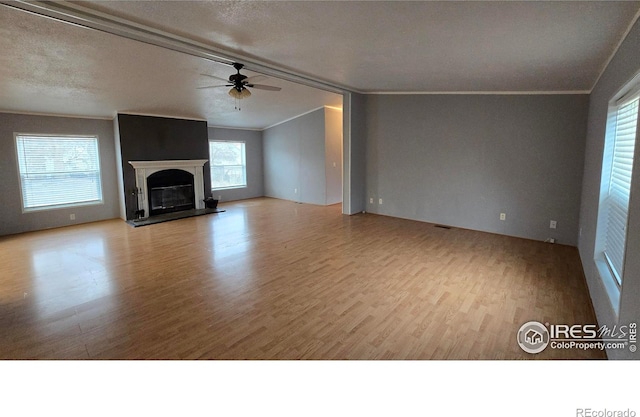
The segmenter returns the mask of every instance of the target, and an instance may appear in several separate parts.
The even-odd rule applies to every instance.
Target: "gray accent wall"
[[[366,149],[367,211],[380,214],[538,240],[554,238],[561,244],[576,245],[584,152],[584,143],[589,99],[587,95],[371,95],[366,98],[367,142]],[[557,230],[549,229],[550,220],[557,220]],[[499,220],[500,213],[506,213],[506,221]]]
[[[115,218],[119,217],[116,164],[113,125],[112,120],[104,120],[1,113],[0,114],[0,184],[0,235],[6,235]],[[99,139],[103,200],[102,204],[63,208],[22,213],[22,205],[14,133],[86,135],[97,135]],[[75,220],[70,220],[70,214],[75,214]]]
[[[263,131],[264,183],[265,196],[305,203],[321,205],[332,204],[339,201],[329,201],[327,189],[327,148],[332,146],[327,146],[327,130],[325,113],[327,109],[322,108]],[[334,168],[331,160],[329,171],[341,172],[341,165],[338,160]],[[337,195],[338,191],[329,191],[333,195]],[[332,155],[338,151],[329,151]]]
[[[260,197],[264,196],[263,165],[262,132],[258,131],[209,127],[208,132],[209,140],[238,141],[245,142],[246,162],[247,188],[242,188],[211,191],[212,195],[222,201],[229,201]]]
[[[209,159],[207,122],[205,121],[138,115],[118,114],[117,126],[119,127],[119,141],[121,153],[121,162],[127,219],[134,219],[137,205],[137,199],[134,193],[135,189],[135,169],[128,163],[131,161]],[[207,162],[204,167],[204,197],[211,195],[209,166]]]
[[[631,195],[627,233],[627,242],[623,281],[620,296],[618,316],[602,281],[594,260],[601,174],[607,115],[609,100],[629,81],[640,71],[640,20],[634,26],[601,77],[591,94],[585,156],[580,222],[581,237],[578,246],[591,297],[599,324],[610,327],[615,324],[627,325],[631,322],[640,322],[640,158],[638,154],[640,146],[636,137],[636,153],[634,162]],[[632,353],[625,349],[608,351],[609,359],[640,359],[640,352]]]

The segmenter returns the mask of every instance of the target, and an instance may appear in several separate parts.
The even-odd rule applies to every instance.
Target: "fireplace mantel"
[[[171,169],[179,169],[191,173],[194,177],[194,183],[195,205],[196,209],[203,209],[205,206],[204,201],[204,189],[203,166],[209,160],[205,159],[196,159],[192,160],[167,160],[145,161],[129,161],[135,170],[135,175],[139,209],[144,210],[144,218],[149,216],[149,208],[147,182],[147,178],[156,172]]]
[[[208,160],[204,159],[199,159],[195,160],[167,160],[145,161],[128,161],[135,169],[157,169],[157,171],[167,169],[178,169],[198,167],[203,167]]]

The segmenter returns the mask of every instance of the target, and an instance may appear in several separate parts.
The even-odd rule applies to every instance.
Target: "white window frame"
[[[211,190],[215,191],[247,188],[248,184],[247,171],[246,142],[239,140],[215,140],[211,139],[213,140],[209,140],[209,157],[211,186]],[[214,166],[212,157],[211,152],[211,143],[238,143],[242,144],[243,153],[242,156],[242,166],[244,171],[243,175],[244,179],[244,184],[242,185],[226,187],[215,187],[213,183],[213,178],[212,171]]]
[[[22,213],[28,213],[45,211],[69,208],[104,204],[104,185],[102,175],[102,163],[100,155],[100,140],[98,135],[92,134],[83,135],[75,134],[28,133],[20,132],[14,132],[14,143],[16,159],[16,167],[18,176],[18,180],[20,192],[20,201],[22,209]],[[22,174],[20,164],[18,141],[21,137],[30,137],[74,139],[75,138],[94,138],[96,141],[96,152],[98,172],[98,179],[100,183],[100,194],[99,199],[95,200],[70,203],[65,203],[34,207],[25,207]]]
[[[610,100],[608,109],[602,163],[601,183],[594,257],[595,262],[602,281],[609,296],[614,311],[619,315],[619,310],[621,287],[624,280],[624,265],[626,254],[628,215],[628,208],[626,219],[623,242],[617,242],[621,245],[622,259],[622,270],[618,272],[606,252],[608,220],[608,208],[611,204],[606,201],[610,198],[611,179],[612,175],[614,152],[617,134],[617,118],[619,109],[640,97],[640,72],[629,82]],[[640,120],[635,131],[634,160],[638,157],[637,145],[640,127]],[[627,196],[630,197],[631,185],[627,191]],[[635,116],[640,119],[640,112]]]

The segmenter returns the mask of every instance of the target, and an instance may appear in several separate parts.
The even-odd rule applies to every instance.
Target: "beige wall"
[[[341,110],[327,107],[325,107],[325,154],[326,196],[326,204],[336,204],[342,202],[342,145],[343,140],[342,135],[343,116]]]

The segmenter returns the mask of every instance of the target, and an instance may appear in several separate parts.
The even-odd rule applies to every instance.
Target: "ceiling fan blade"
[[[201,75],[212,78],[222,81],[227,82],[229,82],[229,80],[224,78],[219,77],[212,75],[202,73]]]
[[[269,78],[269,77],[262,75],[255,75],[257,76],[252,76],[245,79],[244,82],[251,84],[258,81],[263,81]]]
[[[255,84],[248,84],[247,87],[264,90],[273,91],[279,91],[282,89],[279,87],[265,85]]]
[[[214,86],[210,86],[196,87],[196,89],[207,89],[211,88],[226,87],[232,87],[232,85],[216,85]]]

